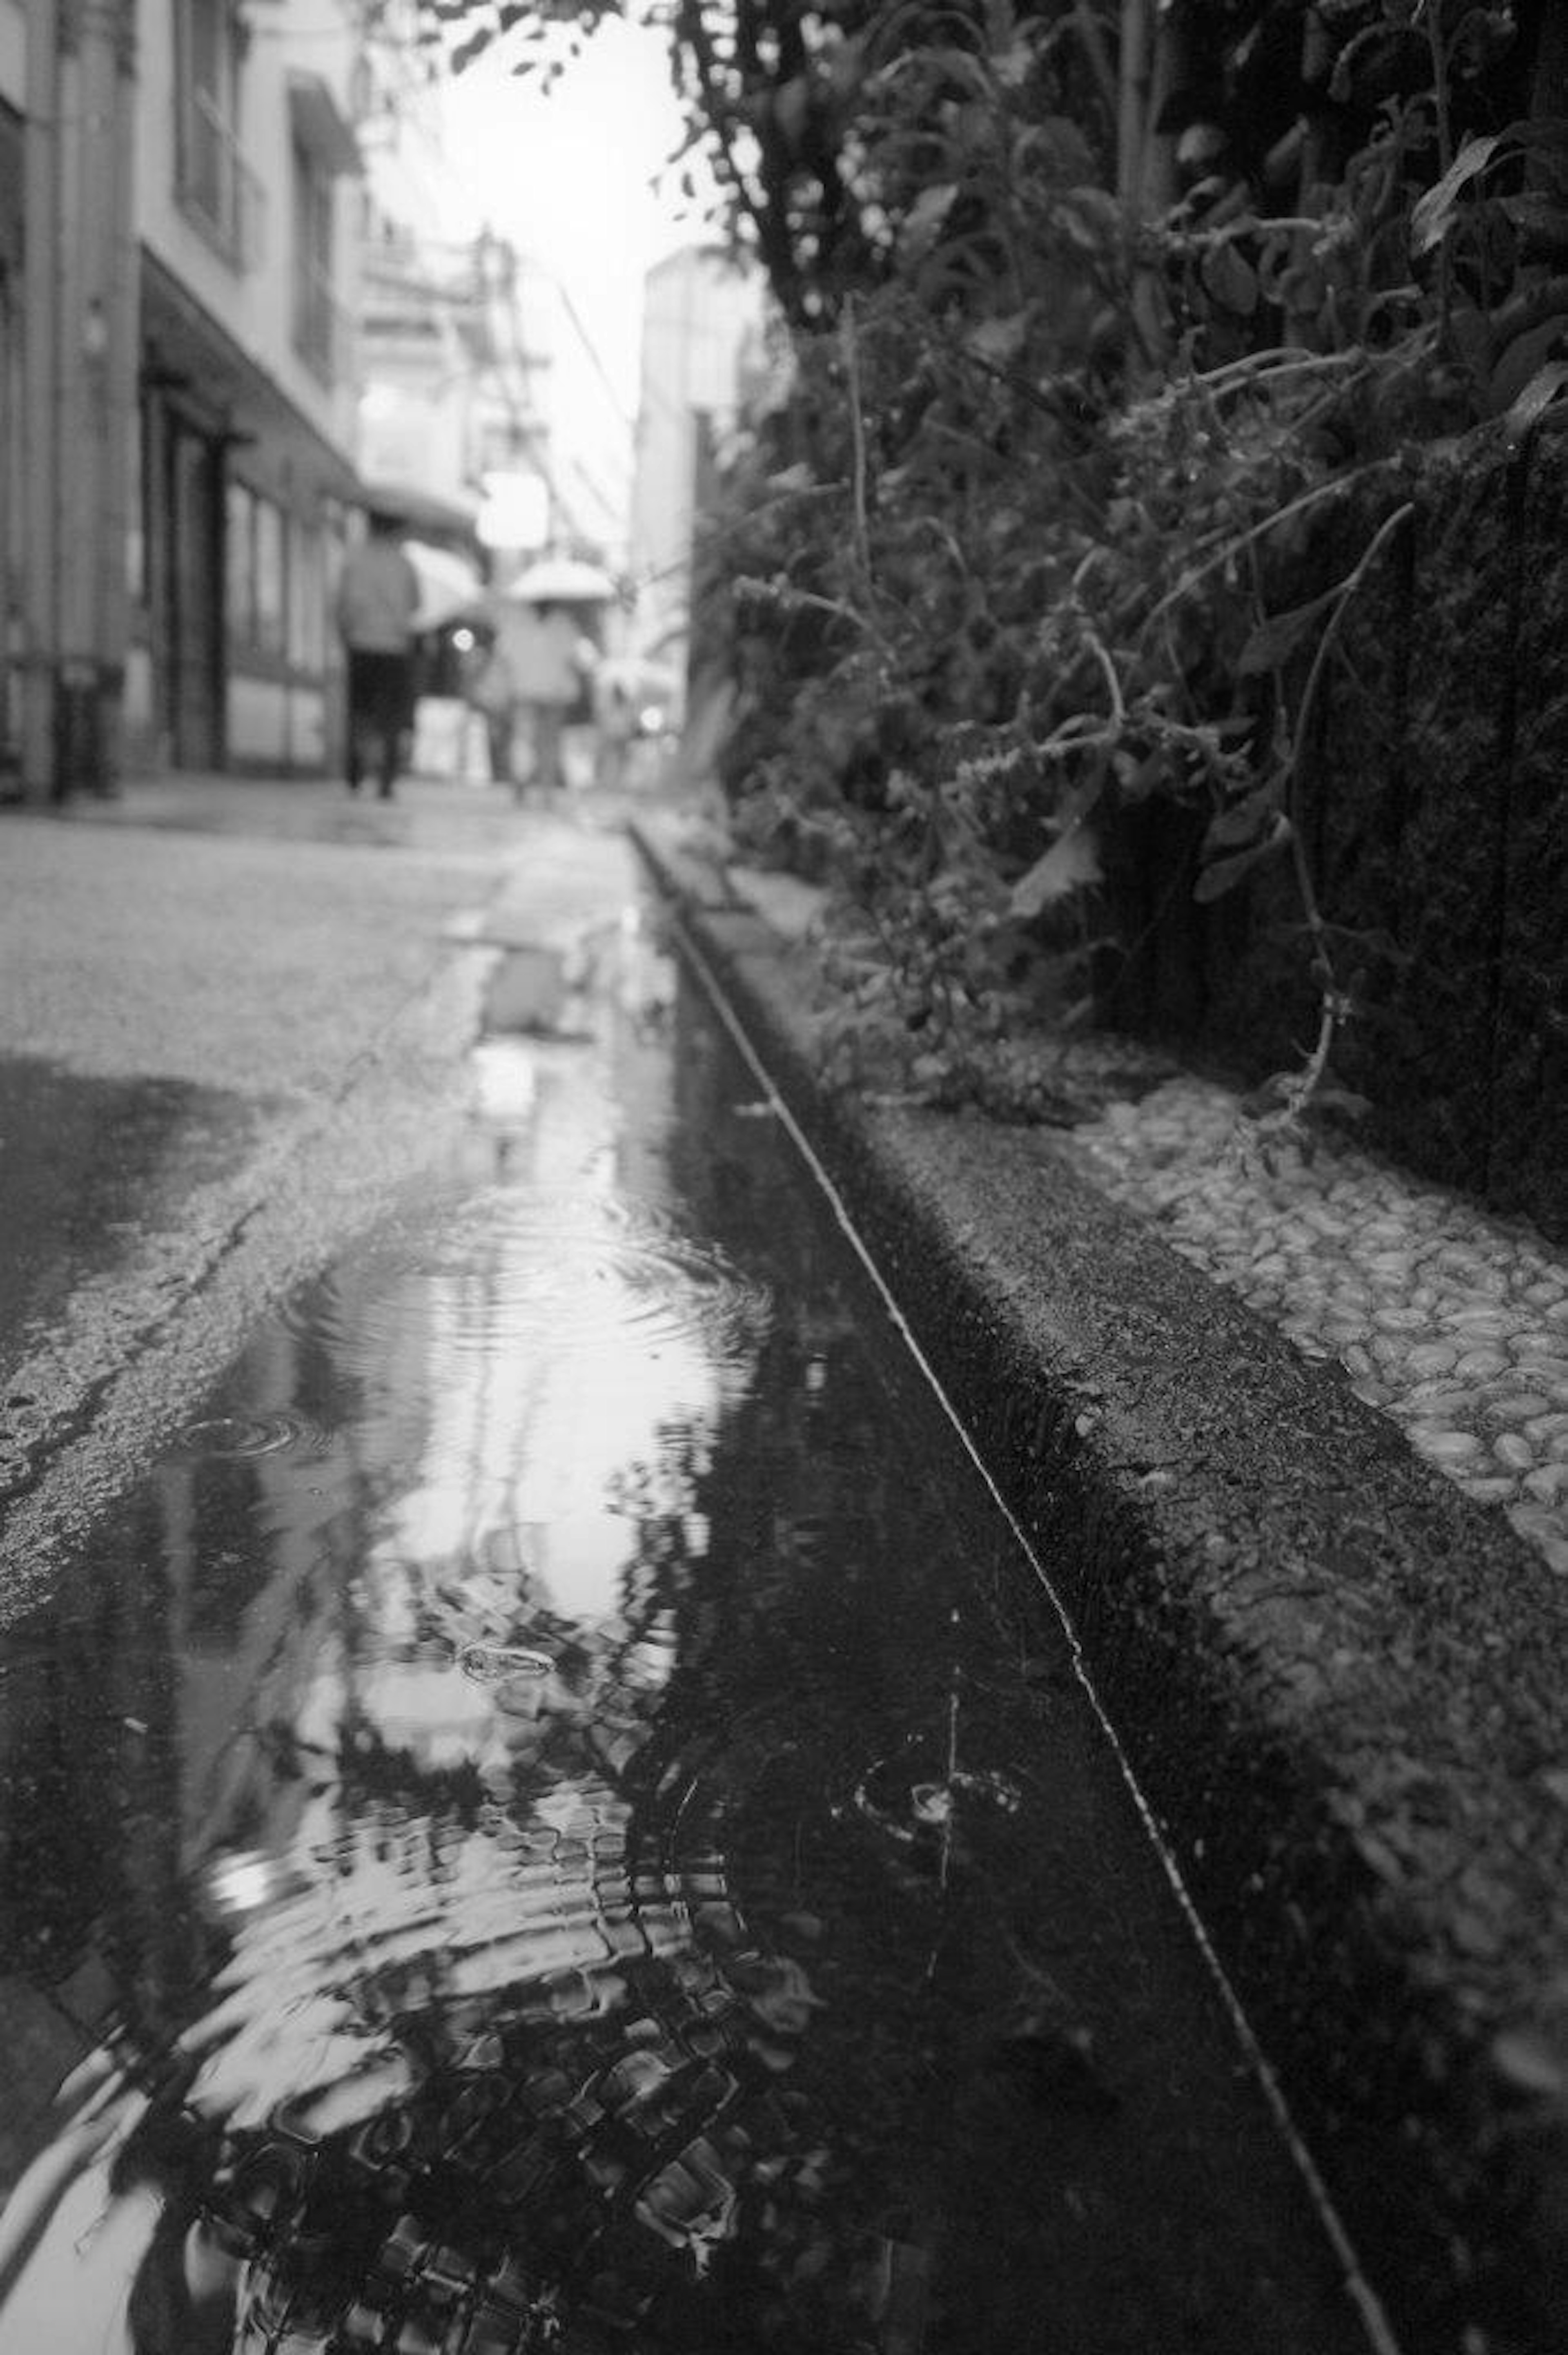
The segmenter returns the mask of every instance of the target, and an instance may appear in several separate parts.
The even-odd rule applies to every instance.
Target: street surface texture
[[[59,1554],[124,1487],[234,1350],[257,1310],[336,1250],[441,1150],[470,1080],[465,1066],[497,934],[546,940],[617,889],[629,854],[579,807],[520,810],[496,788],[446,782],[405,783],[392,805],[352,801],[340,784],[191,778],[134,785],[122,802],[70,804],[65,816],[8,813],[0,828],[0,1184],[7,1211],[0,1244],[0,1617],[36,1597]]]
[[[1338,1361],[1361,1399],[1398,1422],[1418,1453],[1479,1502],[1499,1507],[1558,1575],[1568,1578],[1568,1260],[1529,1227],[1488,1218],[1449,1192],[1415,1182],[1351,1149],[1280,1145],[1265,1158],[1228,1091],[1185,1078],[1160,1088],[1139,1104],[1118,1105],[1074,1137],[1095,1180],[1115,1199],[1156,1220],[1172,1247],[1281,1328],[1307,1357]]]
[[[1233,1090],[1184,1075],[1078,1126],[1066,1148],[1101,1192],[1154,1223],[1171,1247],[1281,1331],[1306,1358],[1341,1366],[1358,1396],[1394,1422],[1418,1454],[1478,1502],[1498,1507],[1558,1576],[1568,1578],[1568,1258],[1525,1221],[1491,1218],[1452,1191],[1419,1181],[1346,1144],[1318,1135],[1308,1148],[1252,1124]],[[809,942],[824,895],[789,879],[730,865],[728,883],[782,938]]]

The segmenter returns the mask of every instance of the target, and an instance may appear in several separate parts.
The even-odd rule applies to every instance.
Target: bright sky
[[[637,414],[641,286],[647,269],[678,246],[702,239],[703,224],[663,166],[682,137],[682,119],[671,84],[666,38],[652,28],[616,19],[606,23],[547,93],[537,74],[515,78],[509,64],[535,52],[503,40],[450,86],[447,105],[449,152],[466,208],[542,265],[559,283],[586,334],[562,323],[558,375],[550,405],[558,422],[558,459],[577,455],[601,478],[623,483],[629,445],[625,424]]]

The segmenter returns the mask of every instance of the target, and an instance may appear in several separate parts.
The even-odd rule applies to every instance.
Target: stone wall
[[[1337,927],[1337,964],[1358,1005],[1334,1058],[1340,1077],[1370,1101],[1365,1143],[1568,1241],[1568,436],[1553,430],[1512,451],[1493,432],[1424,458],[1418,469],[1346,497],[1316,533],[1301,595],[1346,576],[1383,516],[1408,498],[1415,510],[1357,592],[1317,713],[1300,782],[1298,817],[1325,916]],[[1250,1082],[1299,1063],[1317,1033],[1317,991],[1288,859],[1278,858],[1209,907],[1192,900],[1202,815],[1167,809],[1126,812],[1109,850],[1107,882],[1123,958],[1107,960],[1102,999],[1108,1018]]]

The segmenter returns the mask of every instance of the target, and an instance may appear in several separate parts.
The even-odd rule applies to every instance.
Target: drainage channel
[[[525,958],[499,981],[452,1166],[268,1323],[37,1613],[0,1638],[0,1950],[9,2041],[0,2227],[0,2355],[127,2350],[594,2355],[1352,2355],[1393,2346],[1174,1890],[1045,1592],[788,1136],[777,1101],[639,901],[552,971]]]

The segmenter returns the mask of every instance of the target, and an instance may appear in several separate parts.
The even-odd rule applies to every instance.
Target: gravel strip
[[[1160,1221],[1174,1249],[1277,1326],[1308,1358],[1338,1362],[1360,1397],[1401,1424],[1413,1446],[1476,1499],[1500,1507],[1556,1573],[1568,1578],[1568,1262],[1530,1228],[1486,1217],[1456,1195],[1410,1180],[1362,1153],[1319,1142],[1308,1155],[1293,1142],[1270,1140],[1266,1156],[1233,1093],[1183,1077],[1075,1130],[1070,1144],[1102,1192]]]

